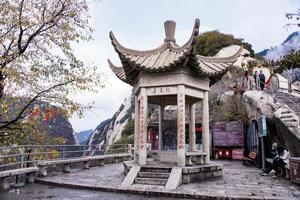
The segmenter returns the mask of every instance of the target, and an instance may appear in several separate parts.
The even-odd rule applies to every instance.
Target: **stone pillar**
[[[203,103],[202,110],[203,108],[202,115],[202,135],[203,151],[206,152],[207,155],[205,156],[204,163],[208,163],[210,160],[209,142],[209,108],[208,95],[208,91],[205,91],[204,94]]]
[[[195,126],[195,110],[196,104],[191,104],[189,107],[190,114],[189,131],[189,149],[190,151],[194,151],[198,150],[196,148],[196,143]]]
[[[177,118],[177,165],[181,167],[185,166],[185,86],[183,85],[179,85],[177,91],[177,109],[178,113]]]
[[[138,161],[139,165],[146,165],[147,155],[147,121],[148,119],[147,114],[148,98],[147,100],[146,88],[141,88],[140,92],[139,105],[140,103],[139,111],[140,115],[139,128],[139,159]]]
[[[139,122],[140,118],[139,111],[139,103],[137,93],[135,96],[135,116],[134,120],[135,118],[134,124],[135,122],[134,131],[134,159],[137,163],[138,159],[138,153],[139,147],[138,149],[139,141]]]
[[[299,112],[298,115],[298,127],[300,127],[300,105],[298,105]]]
[[[161,104],[159,107],[159,139],[158,137],[159,141],[159,150],[162,150],[163,145],[162,134],[162,124],[164,116],[164,105]]]

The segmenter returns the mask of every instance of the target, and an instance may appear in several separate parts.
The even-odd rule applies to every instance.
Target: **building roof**
[[[130,49],[122,46],[111,31],[110,34],[110,38],[115,50],[119,55],[123,67],[117,67],[108,59],[109,66],[119,79],[131,85],[135,84],[141,70],[142,71],[150,73],[163,72],[170,71],[179,66],[185,67],[189,67],[197,74],[202,77],[206,77],[210,79],[212,84],[220,78],[237,59],[242,50],[242,47],[235,53],[232,56],[224,58],[205,57],[196,54],[195,47],[196,40],[199,33],[200,21],[196,18],[190,38],[184,45],[180,46],[177,44],[174,37],[176,24],[174,21],[166,21],[164,24],[166,37],[163,43],[155,49],[143,51]]]

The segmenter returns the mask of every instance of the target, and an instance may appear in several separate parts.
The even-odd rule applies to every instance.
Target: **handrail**
[[[19,145],[17,146],[1,147],[0,146],[0,151],[6,149],[20,148],[29,147],[36,147],[34,148],[38,147],[36,148],[41,147],[94,147],[105,146],[103,145]],[[119,146],[126,145],[128,144],[114,144],[114,146]]]
[[[22,168],[27,165],[41,161],[50,160],[65,159],[78,158],[91,157],[99,155],[110,154],[127,153],[132,151],[131,144],[116,144],[112,145],[24,145],[8,147],[0,147],[0,171],[8,170],[14,168]]]

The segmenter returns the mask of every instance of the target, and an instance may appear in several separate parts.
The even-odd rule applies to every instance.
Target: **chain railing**
[[[131,153],[131,144],[116,144],[114,145],[26,145],[6,147],[0,147],[0,171],[28,167],[35,165],[39,161],[48,160],[67,159],[84,157],[100,155],[112,154]]]

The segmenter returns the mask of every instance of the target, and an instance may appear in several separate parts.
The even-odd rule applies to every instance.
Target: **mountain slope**
[[[81,144],[85,144],[90,137],[91,133],[92,135],[93,129],[88,129],[90,130],[79,131],[81,132],[76,133],[76,137],[77,137],[79,143]]]
[[[281,57],[289,52],[289,51],[294,50],[299,50],[300,48],[300,32],[298,31],[296,32],[294,32],[287,37],[280,45],[272,47],[269,49],[265,49],[262,51],[256,54],[256,55],[261,56],[269,60],[277,60]]]

